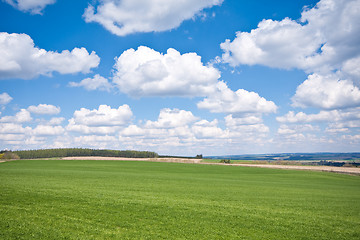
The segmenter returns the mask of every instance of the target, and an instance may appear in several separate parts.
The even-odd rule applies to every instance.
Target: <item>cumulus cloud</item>
[[[193,97],[207,97],[196,105],[200,108],[210,110],[211,112],[234,113],[242,113],[251,112],[268,113],[275,112],[277,107],[274,103],[261,97],[256,93],[240,89],[235,92],[228,88],[226,84],[218,79],[221,77],[220,71],[210,65],[205,66],[201,61],[201,57],[194,53],[187,53],[182,55],[174,49],[168,49],[166,54],[162,54],[148,47],[140,46],[137,50],[131,49],[127,50],[117,59],[114,68],[114,72],[113,83],[123,92],[133,97],[154,96],[170,96]]]
[[[74,48],[72,51],[64,50],[60,53],[46,50],[35,47],[32,38],[25,34],[21,34],[1,32],[0,35],[0,79],[13,78],[29,79],[37,77],[40,75],[51,75],[53,72],[57,72],[61,74],[86,73],[90,72],[90,68],[94,68],[99,65],[100,59],[94,51],[89,54],[85,48]]]
[[[47,122],[47,125],[52,125],[50,126],[59,125],[66,119],[63,117],[53,117],[55,118],[51,118],[50,121]]]
[[[87,134],[108,134],[113,133],[117,131],[122,127],[130,123],[133,114],[129,106],[125,104],[116,109],[106,105],[100,105],[98,109],[88,110],[90,109],[82,108],[74,112],[73,118],[69,119],[69,123],[67,126],[67,130],[72,131],[79,132]]]
[[[190,127],[193,123],[199,119],[199,118],[193,115],[191,111],[182,110],[176,109],[171,109],[165,108],[160,111],[157,121],[151,121],[149,120],[139,126],[135,125],[131,125],[124,129],[120,134],[121,137],[134,137],[134,139],[139,139],[153,141],[165,142],[169,141],[169,137],[176,141],[177,143],[179,139],[186,139],[194,137]]]
[[[292,111],[289,112],[283,116],[277,117],[276,120],[282,124],[278,130],[278,134],[289,137],[302,134],[304,138],[302,139],[309,142],[312,141],[317,145],[321,141],[328,144],[337,143],[341,143],[343,147],[349,147],[353,144],[340,136],[347,132],[357,133],[360,127],[360,107],[351,108],[327,111],[323,110],[318,113],[308,114],[301,112],[296,113]],[[324,127],[323,135],[317,134],[316,138],[309,134],[305,134],[305,132],[321,130],[318,126],[312,126],[316,123]],[[341,145],[337,145],[333,147],[338,147]],[[293,139],[295,142],[296,138]]]
[[[306,58],[311,55],[318,49],[320,45],[319,41],[314,41],[313,35],[310,35],[310,31],[297,22],[287,18],[281,21],[264,20],[259,23],[258,28],[251,31],[250,33],[246,32],[237,32],[236,37],[232,42],[228,39],[223,43],[220,46],[225,53],[224,53],[222,57],[224,61],[229,63],[234,66],[241,64],[246,64],[251,65],[260,64],[271,67],[285,68],[286,69],[296,67],[305,67]]]
[[[83,87],[87,90],[89,91],[96,90],[107,91],[109,92],[111,90],[112,86],[108,81],[107,79],[103,77],[98,74],[97,74],[92,78],[88,78],[84,79],[80,82],[70,82],[69,85],[71,87]]]
[[[32,133],[37,136],[51,136],[63,134],[65,131],[63,127],[61,126],[55,126],[43,125],[39,125],[37,126],[36,126]]]
[[[299,112],[295,114],[295,112],[294,111],[290,111],[286,114],[283,116],[277,117],[276,120],[281,123],[296,123],[319,122],[335,122],[350,121],[360,119],[360,108],[351,108],[353,109],[337,110],[325,111],[323,110],[318,113],[312,114],[307,114],[303,112]]]
[[[11,144],[16,144],[23,140],[25,137],[25,135],[13,134],[1,134],[0,132],[0,137],[1,141]]]
[[[286,114],[284,116],[276,117],[276,120],[281,123],[298,123],[313,122],[317,122],[326,121],[336,118],[334,117],[339,117],[339,115],[338,111],[334,110],[335,111],[322,111],[317,114],[307,114],[303,112],[299,112],[295,114],[295,112],[294,111],[290,111]]]
[[[314,8],[305,8],[299,21],[286,18],[280,21],[264,20],[259,23],[257,28],[247,32],[237,32],[234,41],[227,40],[220,45],[223,50],[222,60],[234,66],[242,64],[253,65],[258,64],[274,68],[289,69],[295,68],[303,70],[310,75],[306,81],[299,86],[293,100],[293,107],[316,107],[324,109],[349,108],[360,105],[359,77],[360,49],[359,41],[360,35],[360,0],[320,0]]]
[[[85,11],[84,16],[86,22],[96,22],[100,24],[110,32],[119,36],[123,36],[138,32],[157,32],[170,30],[178,27],[185,20],[193,18],[204,9],[221,4],[224,0],[199,0],[195,1],[189,0],[184,0],[180,1],[174,0],[100,0],[98,6],[89,5]]]
[[[233,117],[231,114],[225,120],[225,127],[221,127],[217,119],[210,121],[194,116],[191,111],[175,109],[162,109],[157,120],[153,121],[140,122],[138,125],[133,124],[120,131],[119,140],[131,146],[142,147],[146,146],[151,147],[159,151],[163,150],[168,151],[169,146],[174,151],[202,151],[206,149],[208,153],[214,151],[223,152],[225,147],[240,149],[239,146],[246,148],[250,144],[260,145],[264,144],[266,138],[269,131],[268,127],[262,123],[260,116],[253,117],[249,115],[244,116],[242,119]]]
[[[110,126],[123,125],[129,122],[132,116],[132,111],[128,105],[123,105],[116,109],[112,109],[110,106],[104,105],[100,105],[98,109],[88,110],[90,109],[82,108],[74,112],[74,119],[76,123],[82,124],[90,126]]]
[[[347,79],[343,80],[339,79],[338,75],[333,74],[324,76],[317,74],[312,74],[297,88],[295,96],[292,98],[293,106],[298,107],[318,107],[324,109],[333,109],[360,106],[360,91],[358,87],[354,86],[353,82]]]
[[[198,118],[193,115],[192,112],[183,110],[175,109],[170,109],[166,108],[161,110],[157,121],[147,121],[145,125],[145,127],[152,128],[171,128],[183,126],[187,125],[197,120]]]
[[[109,146],[112,146],[116,148],[119,148],[119,143],[118,139],[114,136],[104,135],[106,136],[92,135],[88,135],[84,136],[74,137],[74,144],[76,145],[90,147],[99,149],[104,148],[109,148]]]
[[[290,126],[285,124],[281,124],[277,132],[282,135],[295,134],[301,134],[305,132],[319,131],[318,130],[320,129],[316,126],[314,126],[310,124],[306,124],[292,125]]]
[[[282,21],[264,20],[259,23],[258,28],[254,29],[250,32],[238,32],[236,37],[233,41],[227,40],[220,45],[224,51],[223,60],[233,65],[244,64],[259,64],[271,67],[284,68],[297,68],[306,70],[308,72],[320,71],[322,69],[339,69],[345,60],[358,56],[360,52],[360,48],[358,41],[360,34],[360,27],[358,23],[360,20],[360,0],[321,0],[313,9],[304,9],[300,22],[286,18]]]
[[[0,122],[17,123],[30,122],[32,119],[31,115],[29,111],[25,109],[21,109],[20,111],[13,116],[5,116],[1,118],[0,117]]]
[[[55,0],[3,0],[7,3],[21,11],[25,12],[29,12],[33,14],[41,14],[43,9],[48,5],[54,4],[57,1]]]
[[[72,118],[68,120],[68,125],[66,126],[66,130],[70,132],[76,132],[82,134],[93,134],[100,135],[113,134],[121,130],[121,127],[117,126],[89,126],[82,124],[80,124],[76,123],[74,119]]]
[[[259,96],[256,92],[249,92],[243,89],[240,89],[235,92],[228,88],[228,86],[223,82],[218,82],[216,86],[216,92],[210,95],[202,101],[196,105],[201,109],[207,109],[212,112],[219,113],[255,113],[253,112],[262,113],[271,113],[276,112],[277,108],[274,102],[268,101],[264,98]]]
[[[360,63],[360,56],[358,57],[352,58],[348,60],[345,62],[344,63],[341,70],[346,74],[353,78],[353,79],[357,79],[356,83],[360,83]]]
[[[7,93],[6,92],[1,94],[0,95],[0,105],[5,105],[9,103],[13,98]]]
[[[239,117],[235,117],[231,114],[225,117],[225,123],[230,132],[232,136],[241,136],[246,134],[255,135],[253,134],[267,133],[269,132],[269,128],[264,124],[262,123],[262,119],[256,116],[249,116]]]
[[[42,115],[52,115],[59,114],[61,110],[60,111],[60,107],[57,107],[53,105],[45,104],[39,104],[38,106],[34,106],[34,105],[28,107],[27,110],[32,113]]]
[[[191,130],[197,139],[211,139],[226,138],[228,135],[228,131],[226,130],[221,129],[218,125],[218,121],[216,119],[210,122],[206,120],[202,120],[195,123],[191,128]]]
[[[113,82],[121,91],[133,97],[150,96],[181,96],[185,97],[202,96],[209,94],[214,90],[214,86],[220,77],[220,72],[215,68],[211,66],[204,66],[201,61],[201,57],[194,53],[187,53],[182,55],[176,50],[171,48],[167,50],[167,54],[162,54],[148,47],[141,46],[136,50],[130,49],[121,54],[116,60],[114,67],[114,73]]]
[[[225,116],[225,119],[227,126],[231,126],[246,125],[250,125],[262,123],[263,122],[262,117],[251,114],[244,115],[240,117],[233,117],[233,115],[232,114]]]
[[[23,134],[28,133],[32,130],[31,129],[30,127],[24,127],[20,124],[18,123],[0,123],[0,133],[3,134]]]
[[[4,144],[10,144],[10,146],[20,144],[24,141],[26,137],[30,135],[32,130],[30,127],[23,127],[21,124],[13,122],[1,122],[0,120],[0,141],[4,147]]]
[[[226,130],[222,130],[218,125],[218,121],[214,120],[210,122],[206,120],[201,120],[197,117],[193,115],[191,111],[175,109],[161,109],[157,121],[147,121],[138,125],[132,124],[120,132],[119,136],[119,140],[128,146],[138,148],[149,147],[157,151],[168,151],[170,146],[173,152],[177,152],[192,151],[193,148],[195,152],[202,151],[201,149],[214,146],[218,148],[224,141],[220,144],[217,140],[226,138]]]

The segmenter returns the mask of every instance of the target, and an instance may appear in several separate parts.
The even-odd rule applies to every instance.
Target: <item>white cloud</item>
[[[344,135],[343,134],[342,139],[346,140],[355,141],[358,143],[360,142],[360,134],[356,135]]]
[[[143,128],[137,126],[132,124],[133,125],[130,125],[121,132],[121,135],[129,137],[134,136],[140,136],[144,135],[145,131]]]
[[[333,111],[322,111],[317,114],[307,114],[303,112],[296,113],[296,115],[294,111],[289,111],[286,115],[278,117],[276,117],[276,120],[281,123],[297,123],[312,122],[316,122],[327,121],[339,116],[338,112],[335,110]]]
[[[140,149],[145,147],[160,152],[164,151],[168,152],[170,147],[173,152],[189,152],[193,151],[197,152],[209,146],[219,148],[219,144],[218,139],[223,139],[226,137],[227,131],[217,127],[218,121],[214,120],[210,122],[206,120],[200,120],[189,111],[174,109],[162,109],[157,120],[155,121],[147,121],[138,125],[131,125],[120,132],[118,140],[131,148]],[[223,140],[224,143],[227,140]]]
[[[254,65],[259,64],[271,67],[284,68],[298,68],[310,72],[335,69],[340,69],[343,62],[351,58],[358,56],[360,52],[360,45],[357,43],[360,36],[360,27],[358,23],[360,20],[360,0],[322,0],[313,9],[304,9],[300,22],[286,18],[282,21],[264,20],[260,22],[257,29],[253,29],[250,33],[244,32],[238,32],[236,37],[233,41],[227,40],[220,46],[225,52],[223,56],[223,60],[233,65],[244,64]]]
[[[14,145],[22,144],[23,143],[25,138],[31,134],[32,129],[29,127],[24,127],[20,124],[12,122],[6,123],[4,123],[0,122],[0,142],[3,144],[1,145],[8,144],[12,147]]]
[[[83,134],[98,134],[100,135],[113,134],[121,130],[121,127],[115,126],[88,126],[83,124],[79,124],[75,122],[74,118],[70,118],[69,121],[68,125],[66,126],[66,130],[70,132],[77,132]]]
[[[47,125],[52,125],[50,126],[59,125],[66,119],[63,117],[53,117],[55,118],[51,118],[50,121],[47,122]]]
[[[343,63],[342,72],[343,72],[347,74],[352,77],[352,78],[358,80],[355,82],[359,83],[360,81],[360,56],[358,57],[352,58]]]
[[[197,120],[198,118],[193,115],[192,112],[183,110],[175,109],[170,109],[166,108],[161,110],[157,121],[147,121],[145,125],[145,127],[150,128],[172,128],[187,125]]]
[[[68,131],[72,131],[79,132],[87,134],[112,134],[120,130],[121,128],[130,123],[132,116],[132,112],[129,106],[125,104],[116,109],[117,108],[113,109],[109,106],[105,105],[100,105],[98,109],[88,110],[90,109],[82,108],[74,112],[74,116],[69,121],[69,123],[66,128]]]
[[[90,109],[82,108],[74,112],[74,119],[76,123],[82,124],[90,126],[115,126],[127,124],[131,119],[132,115],[132,111],[128,105],[122,105],[117,109],[113,109],[109,106],[105,105],[100,105],[98,109],[88,110]]]
[[[201,57],[194,53],[181,54],[174,49],[169,48],[165,55],[147,47],[141,46],[136,50],[132,49],[126,50],[116,61],[113,82],[121,91],[133,97],[154,96],[170,96],[193,97],[207,97],[196,105],[200,108],[210,110],[211,112],[234,113],[268,113],[275,112],[277,107],[272,101],[268,101],[254,92],[249,92],[241,88],[235,92],[228,88],[224,82],[219,81],[220,73],[217,69],[210,65],[204,66],[201,61]]]
[[[30,127],[26,127],[24,128],[21,124],[13,123],[0,123],[0,133],[5,134],[23,134],[28,133],[32,130],[31,129]]]
[[[228,39],[220,45],[225,52],[222,57],[224,61],[229,63],[234,66],[241,64],[246,64],[251,65],[260,64],[271,67],[285,68],[285,69],[297,67],[305,68],[307,57],[312,55],[314,51],[318,49],[320,45],[319,41],[314,41],[314,35],[310,35],[311,32],[297,22],[287,18],[281,21],[264,20],[259,23],[258,28],[253,30],[249,33],[245,32],[237,32],[236,37],[232,42]]]
[[[296,94],[293,98],[294,107],[315,107],[326,109],[346,108],[360,106],[359,78],[360,74],[360,46],[359,42],[360,34],[360,0],[322,0],[312,9],[304,8],[299,22],[285,17],[282,21],[264,20],[259,23],[257,28],[247,32],[237,32],[236,37],[233,41],[227,40],[220,45],[224,52],[222,57],[223,61],[235,66],[242,64],[253,65],[258,64],[275,68],[290,69],[295,68],[303,70],[307,73],[311,74],[305,82],[298,87]]]
[[[294,125],[290,125],[282,124],[279,128],[277,132],[278,132],[278,134],[286,135],[291,134],[303,134],[304,132],[308,132],[319,131],[319,128],[310,124],[304,124]]]
[[[39,104],[38,106],[34,106],[34,105],[28,107],[27,109],[29,112],[41,115],[52,115],[59,114],[61,110],[60,107],[57,107],[53,105],[45,104]]]
[[[360,91],[358,87],[354,86],[352,81],[348,80],[342,80],[335,74],[328,75],[324,76],[316,74],[308,75],[308,79],[305,81],[297,88],[295,96],[292,98],[293,106],[298,107],[318,107],[324,109],[333,109],[340,108],[355,107],[360,105]]]
[[[204,9],[221,4],[224,0],[199,0],[195,1],[189,0],[184,0],[180,1],[176,0],[100,0],[100,4],[96,8],[92,5],[89,5],[85,11],[84,16],[86,22],[96,22],[100,24],[110,32],[119,36],[123,36],[138,32],[157,32],[170,30],[178,27],[185,20],[193,18]]]
[[[302,141],[302,145],[298,145],[297,147],[302,146],[311,149],[311,147],[315,147],[312,151],[320,151],[317,149],[329,149],[331,151],[344,151],[344,149],[350,149],[347,151],[353,151],[354,143],[350,141],[352,139],[346,139],[341,137],[341,134],[346,133],[352,133],[354,134],[359,132],[360,124],[360,108],[350,108],[338,110],[325,111],[323,110],[318,113],[312,114],[308,114],[303,112],[295,113],[292,111],[283,116],[275,118],[282,124],[278,130],[280,147],[284,145],[287,140],[289,144],[297,144]],[[316,131],[318,132],[314,135],[305,132]],[[320,131],[320,126],[324,126],[324,131]],[[317,122],[319,126],[314,126],[312,124]],[[303,124],[305,123],[311,123],[309,124]]]
[[[41,14],[43,9],[48,5],[53,4],[57,1],[55,0],[3,0],[12,6],[20,10],[20,11],[29,12],[33,14]]]
[[[23,140],[25,137],[25,135],[13,134],[1,134],[0,132],[0,137],[1,141],[3,141],[11,144],[15,142],[13,141],[18,142],[19,140]]]
[[[5,116],[1,118],[0,117],[0,122],[18,123],[29,122],[33,119],[32,118],[29,111],[25,109],[21,109],[18,113],[15,114],[15,116]]]
[[[140,46],[137,50],[131,49],[124,52],[116,60],[114,67],[114,76],[113,81],[118,88],[123,92],[133,97],[150,96],[181,96],[185,97],[202,96],[206,95],[214,91],[214,87],[220,77],[220,72],[215,68],[211,66],[204,66],[201,61],[201,57],[194,53],[187,53],[182,55],[174,49],[168,49],[166,54],[162,54],[148,47]]]
[[[203,109],[207,109],[212,112],[218,113],[222,112],[223,113],[271,113],[276,112],[277,108],[274,102],[268,101],[264,98],[259,96],[256,92],[249,92],[243,89],[240,89],[234,92],[223,82],[218,82],[216,86],[217,91],[197,104],[198,108]]]
[[[50,136],[63,134],[65,131],[63,127],[59,126],[40,125],[39,125],[34,128],[36,129],[33,129],[33,134],[37,136]]]
[[[84,48],[75,48],[71,51],[65,50],[60,53],[46,50],[35,47],[32,39],[27,34],[21,34],[1,32],[0,35],[0,79],[11,78],[31,79],[41,75],[51,75],[54,71],[63,74],[68,74],[81,72],[82,73],[89,73],[91,68],[97,67],[99,65],[100,59],[95,52],[88,53],[88,51]]]
[[[234,118],[230,116],[225,119],[226,123],[226,127],[220,127],[217,119],[210,121],[196,117],[189,111],[174,109],[164,109],[160,111],[159,118],[155,121],[147,121],[138,125],[131,125],[121,131],[119,135],[119,140],[130,146],[137,148],[150,147],[157,151],[169,151],[170,146],[172,152],[190,152],[201,153],[202,151],[211,152],[224,152],[226,147],[236,149],[242,148],[246,149],[249,145],[256,146],[262,145],[269,140],[266,138],[269,131],[268,127],[261,123],[263,121],[257,116],[246,115],[243,119]],[[249,122],[254,124],[247,124]]]
[[[239,117],[233,117],[233,115],[231,114],[225,117],[226,122],[227,126],[231,126],[246,125],[250,125],[262,123],[263,121],[261,117],[251,114],[246,115]]]
[[[211,139],[225,138],[228,136],[228,132],[218,127],[218,121],[216,120],[212,120],[214,121],[210,122],[206,120],[202,120],[197,122],[191,127],[191,130],[197,139],[202,139],[206,138]]]
[[[17,143],[19,145],[27,146],[28,147],[30,145],[35,145],[37,149],[38,148],[40,147],[38,146],[44,146],[45,142],[46,144],[46,139],[45,137],[31,136],[31,137],[24,139],[24,140]],[[34,148],[33,146],[32,149]],[[21,149],[23,149],[22,147]]]
[[[263,133],[267,133],[269,132],[269,128],[265,125],[262,123],[262,119],[260,119],[256,116],[253,120],[255,120],[256,117],[257,119],[255,121],[247,123],[245,122],[249,120],[249,116],[247,116],[243,118],[237,118],[230,114],[225,117],[225,123],[231,134],[231,135],[236,136],[241,136],[245,134],[249,134],[250,133],[251,135],[256,134]]]
[[[74,140],[74,144],[76,145],[90,147],[98,149],[111,148],[119,148],[119,140],[114,136],[104,135],[106,136],[90,135],[86,135],[88,136],[83,136],[75,137]]]
[[[9,103],[13,98],[8,94],[6,92],[1,94],[0,95],[0,105],[5,105]]]
[[[277,121],[281,123],[298,123],[321,122],[338,122],[351,121],[360,119],[360,108],[352,108],[350,109],[340,110],[322,111],[318,112],[320,113],[312,114],[307,114],[303,112],[299,112],[295,114],[295,112],[293,111],[289,111],[286,115],[282,116],[276,118]]]
[[[340,127],[336,127],[332,126],[334,127],[327,127],[325,131],[325,132],[330,133],[339,133],[348,132],[349,130],[349,128],[344,128],[342,127],[338,128]]]
[[[109,92],[111,90],[112,86],[108,81],[107,79],[103,77],[98,74],[97,74],[92,78],[88,78],[84,79],[80,82],[79,83],[75,82],[71,82],[70,81],[69,86],[74,87],[83,87],[87,90],[89,91],[94,90],[108,91]]]

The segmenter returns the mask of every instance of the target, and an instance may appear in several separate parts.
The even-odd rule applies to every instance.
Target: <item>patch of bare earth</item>
[[[303,170],[320,171],[331,172],[342,173],[351,174],[355,174],[360,175],[360,168],[342,167],[322,166],[306,166],[286,165],[281,165],[261,164],[228,164],[231,165],[241,166],[254,167],[267,168],[280,169],[284,169]]]
[[[196,159],[176,158],[134,158],[114,157],[103,157],[89,156],[87,157],[65,157],[60,159],[65,160],[105,160],[124,161],[143,161],[162,162],[167,162],[186,163],[200,163],[201,159]]]

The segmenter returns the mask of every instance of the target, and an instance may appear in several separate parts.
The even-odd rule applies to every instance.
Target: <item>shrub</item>
[[[224,159],[220,160],[220,163],[224,163],[229,164],[231,163],[231,160],[229,159]]]
[[[20,159],[20,157],[16,154],[10,151],[6,151],[0,154],[0,159],[9,160],[13,160]]]

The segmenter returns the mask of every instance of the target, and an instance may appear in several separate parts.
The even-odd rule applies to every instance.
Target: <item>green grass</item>
[[[360,177],[329,173],[223,166],[148,162],[98,161],[13,161],[0,164],[0,239],[277,239],[360,239]]]

